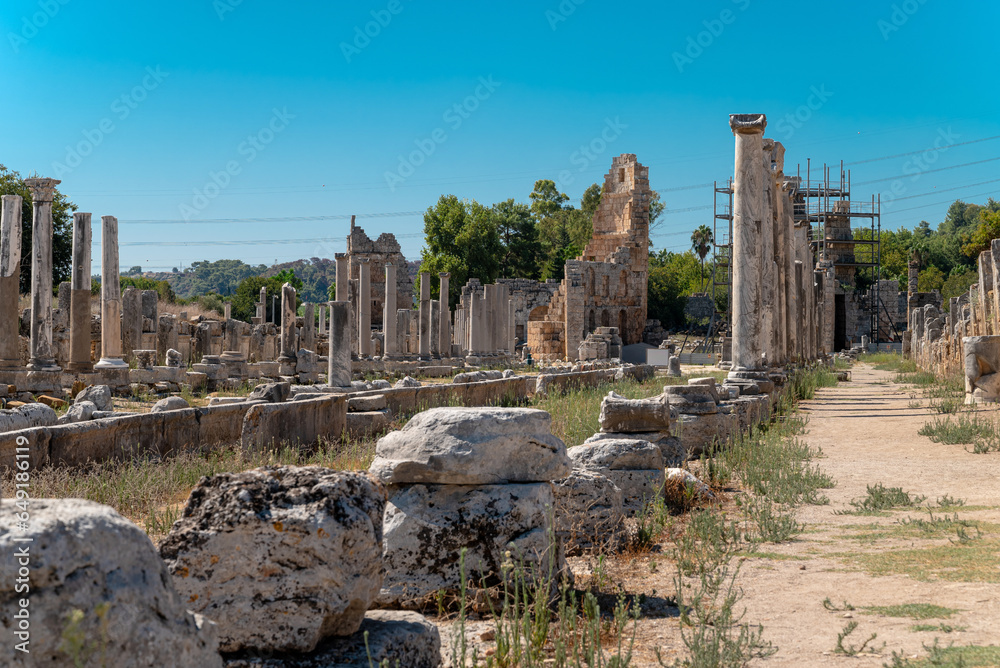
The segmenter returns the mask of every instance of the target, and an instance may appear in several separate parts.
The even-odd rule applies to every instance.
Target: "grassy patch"
[[[915,372],[917,369],[915,362],[896,353],[868,353],[857,356],[858,361],[872,365],[877,370],[901,372]]]
[[[862,499],[854,499],[849,504],[855,508],[851,511],[838,511],[837,514],[848,515],[877,515],[882,514],[886,511],[894,509],[916,507],[927,498],[916,495],[912,496],[899,487],[885,487],[881,482],[873,486],[867,485],[867,496]]]
[[[937,624],[918,624],[910,627],[910,631],[915,632],[939,632],[943,633],[962,632],[966,631],[968,627],[966,626],[957,626],[941,623]]]
[[[978,442],[989,442],[998,438],[997,424],[976,414],[964,414],[954,418],[948,417],[943,419],[937,418],[926,424],[917,432],[921,435],[927,437],[933,442],[947,445],[964,444],[972,444]]]
[[[863,570],[875,576],[898,574],[907,575],[917,580],[926,581],[939,580],[959,582],[978,582],[995,583],[1000,582],[1000,570],[997,566],[997,554],[1000,549],[1000,538],[992,536],[975,540],[951,542],[945,545],[896,550],[885,550],[868,553],[841,554],[840,557],[855,563]]]
[[[941,647],[935,638],[933,645],[923,645],[928,656],[915,659],[908,659],[903,652],[894,652],[890,663],[882,664],[887,668],[971,668],[983,666],[1000,666],[1000,646],[955,646]]]
[[[374,456],[375,438],[362,441],[324,444],[311,453],[288,447],[258,452],[247,452],[234,448],[205,453],[181,453],[166,459],[149,459],[99,463],[77,468],[47,467],[32,472],[32,494],[39,498],[82,498],[108,505],[141,526],[154,537],[167,533],[173,521],[179,517],[180,508],[201,477],[226,472],[238,472],[271,465],[317,465],[340,470],[366,470]],[[10,475],[3,478],[3,496],[14,496]]]
[[[904,617],[916,620],[939,619],[948,619],[961,610],[932,604],[916,603],[884,606],[869,606],[862,609],[867,613],[887,617]]]

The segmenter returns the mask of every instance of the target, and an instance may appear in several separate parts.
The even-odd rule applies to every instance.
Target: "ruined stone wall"
[[[552,297],[558,290],[561,284],[560,280],[552,279],[542,282],[529,279],[515,278],[517,279],[499,279],[495,282],[508,286],[510,297],[514,302],[515,335],[518,341],[522,343],[526,341],[527,331],[527,325],[531,311],[540,306],[548,305],[551,301]]]
[[[558,290],[547,305],[537,307],[529,314],[528,343],[533,355],[540,359],[555,358],[576,359],[581,341],[598,327],[618,327],[624,345],[641,342],[646,321],[648,278],[649,207],[651,193],[648,180],[648,169],[639,163],[634,154],[624,154],[613,159],[612,167],[606,176],[601,203],[594,215],[592,238],[580,257],[566,263],[565,276]]]
[[[347,240],[347,252],[350,264],[351,279],[356,280],[360,279],[359,259],[367,258],[369,263],[372,306],[371,311],[372,328],[382,329],[383,308],[385,299],[385,265],[390,262],[397,268],[396,273],[397,292],[396,301],[398,308],[411,308],[413,304],[413,281],[409,273],[407,261],[401,252],[401,248],[393,233],[383,233],[375,240],[370,239],[363,229],[353,224]]]

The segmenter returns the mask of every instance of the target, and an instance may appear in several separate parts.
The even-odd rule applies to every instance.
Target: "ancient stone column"
[[[13,368],[20,367],[18,311],[21,244],[21,218],[22,197],[15,195],[3,195],[0,213],[0,368]]]
[[[1000,284],[1000,247],[1000,239],[994,239],[991,243],[990,257],[992,268],[993,283],[992,288],[992,317],[991,321],[994,335],[1000,335]],[[956,318],[953,318],[954,325]]]
[[[515,354],[516,346],[516,330],[514,322],[515,320],[515,307],[513,299],[508,299],[508,317],[507,324],[508,350],[511,355]]]
[[[794,319],[791,342],[791,355],[795,360],[800,361],[804,358],[803,347],[803,324],[805,320],[805,301],[803,279],[804,281],[804,267],[801,261],[795,260],[794,265],[794,289],[792,303]]]
[[[141,339],[142,327],[142,312],[141,291],[134,287],[127,287],[121,295],[122,313],[122,340],[123,352],[125,359],[130,360],[134,357],[134,350],[142,349]]]
[[[429,359],[431,349],[430,340],[431,318],[430,309],[430,282],[429,273],[423,272],[420,275],[420,291],[418,331],[418,351],[421,359]]]
[[[328,356],[328,385],[335,387],[350,387],[352,378],[350,332],[353,328],[350,303],[346,301],[332,301],[328,303],[330,311],[329,351]]]
[[[430,305],[430,353],[433,358],[440,358],[440,335],[439,331],[440,325],[440,300],[431,299],[429,303]]]
[[[762,196],[760,245],[761,297],[761,322],[760,335],[762,353],[769,365],[775,364],[775,312],[776,306],[774,254],[774,229],[771,169],[771,159],[774,143],[773,139],[763,138],[762,145],[760,170],[763,189]]]
[[[484,307],[482,310],[482,318],[483,326],[480,331],[484,342],[480,354],[491,355],[495,352],[496,329],[495,316],[496,295],[495,285],[490,284],[484,286]]]
[[[396,329],[397,351],[400,354],[411,354],[412,352],[409,347],[407,338],[410,330],[410,326],[412,315],[412,309],[397,309],[396,314]]]
[[[71,282],[70,331],[70,355],[68,370],[77,373],[87,373],[93,370],[91,359],[91,315],[90,311],[91,295],[90,285],[91,265],[91,213],[74,213]]]
[[[304,306],[304,323],[301,332],[301,341],[299,347],[315,352],[316,347],[315,344],[316,335],[315,326],[315,308],[313,303],[306,303]]]
[[[397,319],[396,296],[397,292],[396,267],[388,262],[385,266],[385,297],[383,307],[383,357],[388,358],[396,357],[400,351],[397,335]]]
[[[745,378],[763,370],[761,329],[762,323],[761,276],[761,253],[764,206],[763,200],[766,176],[762,172],[761,156],[766,118],[763,114],[739,114],[730,116],[730,125],[736,139],[733,206],[732,277],[732,337],[733,365],[729,375],[731,379]]]
[[[258,324],[262,324],[266,322],[266,305],[267,291],[266,287],[260,287],[260,293],[259,302],[257,305],[257,317],[260,319]]]
[[[34,371],[62,371],[56,362],[53,342],[52,319],[52,248],[53,238],[52,205],[55,187],[62,181],[48,178],[25,179],[25,185],[31,189],[33,202],[31,294],[30,357],[27,368]]]
[[[118,222],[114,216],[103,216],[102,221],[102,254],[101,311],[102,315],[101,324],[102,343],[101,358],[94,369],[122,370],[129,367],[122,357],[122,325],[121,321],[122,307],[119,274]]]
[[[359,354],[363,357],[371,357],[371,305],[372,307],[370,272],[369,262],[367,258],[359,258],[359,297],[358,322]]]
[[[987,250],[980,253],[978,260],[980,313],[982,318],[982,335],[992,335],[996,333],[993,328],[994,318],[993,308],[994,292],[994,281],[992,255],[991,251]]]
[[[439,275],[439,298],[440,302],[439,339],[439,351],[442,357],[451,358],[451,314],[449,296],[449,285],[450,273],[442,271]]]
[[[318,316],[317,314],[318,326],[318,334],[322,336],[322,335],[326,335],[327,331],[326,322],[326,306],[323,304],[317,305]]]
[[[835,290],[837,283],[835,272],[835,267],[831,265],[826,270],[823,299],[824,299],[824,323],[823,327],[824,343],[824,353],[832,355],[835,351]]]
[[[469,297],[468,322],[467,326],[468,336],[467,346],[469,355],[474,356],[479,355],[479,340],[481,324],[480,322],[482,303],[473,290]]]
[[[282,286],[281,303],[280,344],[280,355],[277,361],[289,364],[295,364],[297,360],[296,321],[296,290],[290,283],[286,283]]]

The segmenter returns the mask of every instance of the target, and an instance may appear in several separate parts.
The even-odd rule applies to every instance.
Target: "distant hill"
[[[299,292],[303,301],[315,303],[329,301],[329,288],[335,284],[335,262],[330,259],[316,257],[272,265],[249,265],[240,260],[197,261],[183,271],[173,272],[143,272],[142,276],[159,281],[167,281],[177,296],[186,299],[203,294],[216,293],[225,296],[232,295],[243,280],[251,276],[272,276],[290,268],[303,283],[303,289]],[[408,261],[408,272],[415,281],[420,262]]]

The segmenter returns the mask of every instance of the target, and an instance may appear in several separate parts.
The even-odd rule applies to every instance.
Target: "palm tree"
[[[714,236],[712,231],[708,226],[703,224],[698,227],[691,235],[692,249],[696,252],[699,257],[701,265],[701,271],[702,289],[704,292],[704,259],[708,254],[714,241]]]

